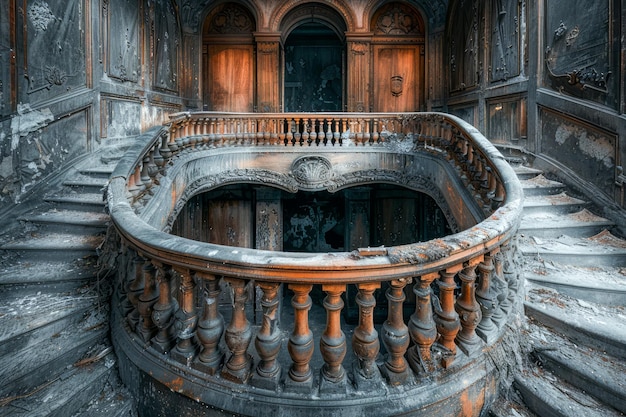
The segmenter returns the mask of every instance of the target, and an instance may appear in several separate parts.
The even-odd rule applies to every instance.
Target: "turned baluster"
[[[340,144],[341,134],[341,120],[339,119],[334,119],[333,122],[334,130],[332,139],[332,143],[333,145],[338,144]],[[345,132],[345,128],[344,126],[344,130]]]
[[[508,297],[508,286],[504,278],[503,271],[503,255],[501,250],[498,250],[494,255],[494,268],[493,281],[496,285],[498,292],[497,298],[498,302],[498,307],[495,311],[492,317],[494,322],[500,327],[505,323],[506,317],[511,310],[512,305]]]
[[[433,273],[422,276],[415,284],[413,290],[416,296],[416,305],[414,314],[410,317],[409,324],[409,331],[412,339],[415,345],[410,351],[408,356],[409,362],[415,373],[422,374],[432,372],[436,369],[432,359],[431,348],[437,337],[437,333],[436,324],[434,320],[431,302],[431,283],[438,277],[438,273]]]
[[[327,118],[326,121],[326,126],[325,139],[324,144],[327,146],[333,144],[333,134],[332,127],[333,119],[331,118]]]
[[[290,284],[289,287],[294,293],[292,300],[292,305],[294,309],[294,327],[288,342],[288,350],[293,363],[288,373],[289,377],[285,382],[287,386],[293,389],[302,390],[307,393],[311,390],[313,380],[310,365],[310,361],[313,355],[314,347],[313,334],[309,328],[308,319],[308,312],[313,304],[309,294],[312,289],[312,285],[296,284]]]
[[[132,331],[136,331],[140,319],[140,315],[138,309],[138,302],[139,296],[143,293],[144,285],[144,279],[143,268],[144,258],[138,254],[133,258],[134,268],[134,278],[132,282],[130,282],[127,288],[127,292],[128,300],[133,307],[127,316],[127,322]]]
[[[364,144],[366,143],[371,145],[370,141],[371,137],[370,128],[370,121],[368,120],[363,120],[364,129],[363,140]]]
[[[278,293],[280,284],[276,283],[259,282],[257,285],[263,291],[263,295],[261,299],[261,304],[263,311],[263,317],[261,326],[255,340],[255,345],[260,361],[256,369],[256,373],[253,377],[252,384],[256,386],[268,389],[277,389],[279,382],[281,371],[281,367],[277,360],[278,355],[281,347],[281,332],[278,324],[278,314],[279,300]]]
[[[376,119],[374,119],[373,124],[372,141],[375,145],[376,144],[378,143],[380,138],[379,125],[379,121]]]
[[[193,358],[197,354],[198,347],[194,341],[194,337],[198,318],[194,306],[194,299],[195,283],[188,269],[177,269],[180,275],[179,298],[179,308],[175,315],[178,342],[170,355],[179,362],[189,366]]]
[[[440,336],[437,343],[446,351],[442,358],[442,366],[446,368],[453,363],[456,353],[456,348],[455,339],[460,327],[460,320],[455,308],[455,297],[454,293],[456,286],[454,277],[463,266],[459,266],[440,271],[440,276],[437,282],[440,296],[439,303],[435,302],[435,321],[437,330]]]
[[[248,299],[248,292],[245,280],[235,279],[228,279],[233,291],[233,309],[231,321],[225,331],[224,338],[231,354],[220,374],[225,378],[238,383],[246,383],[250,375],[252,360],[251,356],[247,352],[252,336],[251,326],[246,316],[245,309],[245,305]]]
[[[404,288],[413,281],[411,277],[391,281],[389,287],[386,292],[386,297],[388,301],[388,316],[382,327],[382,341],[388,353],[388,355],[384,364],[383,372],[387,381],[391,385],[399,385],[404,383],[407,379],[409,375],[407,362],[404,356],[410,343],[410,338],[408,328],[405,324],[403,318],[403,304],[406,299]]]
[[[311,119],[309,139],[308,141],[310,146],[313,142],[314,143],[319,146],[319,139],[318,141],[319,135],[318,137],[317,130],[318,120],[314,118],[312,119]]]
[[[287,122],[286,119],[282,118],[277,121],[277,138],[276,145],[286,145],[286,141],[287,135],[285,132],[285,127]]]
[[[492,254],[485,254],[484,259],[478,266],[479,275],[478,286],[476,290],[476,297],[481,309],[482,318],[476,329],[477,333],[485,342],[490,343],[497,337],[497,329],[492,318],[495,310],[498,308],[496,295],[492,285],[492,275],[494,270]]]
[[[297,118],[295,120],[294,142],[294,146],[297,144],[301,146],[303,145],[300,120],[301,119]]]
[[[294,133],[295,129],[293,119],[289,119],[288,121],[287,119],[287,127],[285,141],[285,145],[288,146],[292,145],[291,146],[295,145],[294,140]]]
[[[148,343],[157,332],[157,328],[152,319],[152,307],[157,301],[159,296],[155,278],[155,268],[149,260],[146,260],[142,268],[142,272],[144,276],[144,288],[142,294],[139,295],[137,308],[141,317],[141,326],[137,329],[137,333],[140,335],[144,342]]]
[[[171,284],[173,275],[171,267],[153,260],[153,265],[158,269],[159,300],[153,307],[152,316],[153,321],[159,330],[155,337],[152,340],[152,344],[155,349],[161,353],[169,352],[175,342],[175,338],[173,333],[174,313],[178,309],[178,305],[171,295]]]
[[[363,379],[367,380],[371,380],[379,375],[379,372],[375,362],[380,349],[378,334],[374,327],[374,309],[376,305],[376,300],[373,294],[376,289],[380,288],[380,283],[374,282],[375,283],[358,284],[358,291],[355,301],[359,308],[359,323],[354,331],[352,339],[352,344],[354,352],[358,359],[358,368],[354,371],[357,378],[357,386],[359,387],[364,383]]]
[[[356,130],[356,138],[357,144],[364,145],[363,120],[361,119],[357,119],[356,122],[357,129]]]
[[[470,356],[481,347],[481,340],[477,335],[475,330],[482,317],[480,306],[476,300],[475,293],[475,282],[477,277],[475,272],[476,268],[476,263],[482,259],[475,259],[470,262],[466,263],[463,270],[458,275],[461,281],[461,294],[457,299],[455,307],[461,322],[461,329],[456,338],[456,343],[466,355]]]
[[[197,337],[203,349],[194,362],[192,366],[197,369],[214,376],[222,365],[224,354],[218,346],[224,331],[224,320],[218,309],[218,300],[221,290],[219,283],[219,279],[214,275],[207,273],[197,273],[196,277],[201,277],[204,285],[203,298],[203,309],[202,316],[198,323],[198,327],[196,331]]]
[[[324,382],[326,381],[332,383],[333,385],[345,383],[345,371],[342,363],[347,351],[346,339],[340,325],[341,311],[344,305],[341,295],[345,292],[346,286],[342,284],[322,285],[322,290],[327,294],[323,302],[324,307],[326,310],[326,327],[320,339],[320,351],[325,363],[322,369],[322,383],[321,390],[328,388]],[[337,389],[333,387],[328,389]]]

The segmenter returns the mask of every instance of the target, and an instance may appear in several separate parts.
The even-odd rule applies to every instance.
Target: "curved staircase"
[[[30,203],[15,206],[23,212],[9,215],[2,232],[0,251],[0,376],[0,416],[135,416],[134,403],[117,379],[116,360],[109,341],[108,286],[105,271],[100,270],[97,260],[98,247],[102,244],[108,219],[103,210],[102,189],[125,147],[113,146],[96,153],[63,172],[53,193],[43,198],[35,196]],[[526,364],[512,379],[512,388],[499,399],[489,412],[492,417],[621,416],[626,410],[626,242],[610,233],[613,223],[594,214],[590,203],[520,161],[512,160],[524,185],[526,196],[524,215],[519,234],[527,286],[526,313],[528,320],[521,338]]]
[[[124,147],[111,147],[103,149],[64,171],[61,176],[47,181],[50,192],[42,198],[36,196],[16,206],[3,228],[0,249],[0,369],[0,416],[112,416],[116,417],[134,415],[133,402],[118,382],[115,356],[108,338],[109,330],[108,287],[105,276],[98,266],[97,251],[103,240],[109,219],[104,210],[102,191]]]

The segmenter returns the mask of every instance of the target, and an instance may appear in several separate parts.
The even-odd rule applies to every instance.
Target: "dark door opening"
[[[334,31],[324,24],[313,22],[309,22],[299,26],[291,32],[286,41],[284,48],[285,65],[284,70],[284,112],[332,112],[341,111],[343,107],[343,67],[344,44]]]

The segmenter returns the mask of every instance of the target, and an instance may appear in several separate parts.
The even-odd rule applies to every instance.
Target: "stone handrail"
[[[213,395],[196,387],[192,380],[185,380],[186,388],[210,404],[231,383],[285,393],[310,393],[315,384],[317,395],[347,393],[351,385],[362,388],[382,381],[390,387],[406,384],[414,378],[434,373],[479,356],[484,347],[500,339],[515,303],[519,281],[515,271],[515,237],[522,209],[522,190],[516,175],[497,150],[472,126],[454,116],[438,113],[366,114],[335,113],[251,114],[202,112],[173,114],[167,128],[149,132],[121,159],[108,185],[108,206],[116,231],[122,242],[119,285],[120,316],[128,325],[128,331],[118,336],[133,339],[126,347],[140,356],[150,352],[167,355],[169,370],[175,361],[181,373],[194,375],[212,385]],[[436,240],[384,248],[365,248],[343,253],[291,253],[232,247],[194,241],[166,233],[143,220],[140,213],[182,155],[243,146],[260,152],[269,147],[370,147],[388,150],[392,136],[406,143],[401,152],[431,154],[451,165],[485,217],[468,229]],[[281,283],[292,291],[293,324],[287,345],[290,361],[284,373],[279,358],[282,346],[278,309]],[[356,284],[359,319],[352,336],[350,353],[340,319],[348,284]],[[322,334],[314,335],[310,325],[311,291],[318,284],[325,295],[326,326]],[[387,317],[378,336],[372,313],[377,307],[374,293],[386,285]],[[253,282],[259,290],[262,313],[259,326],[252,325],[246,312],[250,302],[249,284]],[[226,325],[218,307],[224,281],[231,287],[230,322]],[[415,309],[411,317],[404,317],[405,287],[414,282]],[[312,359],[316,337],[322,358],[320,382],[315,382]],[[346,377],[345,355],[357,357],[352,377]],[[239,412],[236,398],[232,397],[224,408]],[[386,352],[382,366],[378,364],[381,341]],[[280,401],[280,395],[267,399],[263,401]],[[168,375],[160,380],[168,386]],[[179,289],[173,296],[176,281]]]

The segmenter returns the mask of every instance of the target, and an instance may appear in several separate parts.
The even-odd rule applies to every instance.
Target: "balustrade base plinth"
[[[193,360],[199,352],[199,347],[194,345],[187,350],[180,350],[177,345],[171,352],[171,357],[176,361],[187,366],[191,366]]]
[[[225,379],[234,382],[242,384],[247,383],[250,378],[252,374],[252,366],[253,364],[251,356],[248,355],[248,359],[245,367],[238,369],[230,369],[228,362],[222,369],[221,376]]]
[[[353,382],[357,390],[368,392],[371,393],[380,392],[384,392],[384,382],[382,378],[381,372],[376,367],[371,373],[371,375],[365,376],[357,363],[354,363],[353,370],[354,380]]]
[[[223,360],[223,356],[217,358],[210,362],[205,362],[200,359],[200,357],[196,357],[193,361],[192,368],[207,374],[213,376],[219,373],[222,368]]]
[[[284,388],[285,392],[294,393],[310,394],[313,389],[313,376],[307,380],[303,381],[295,381],[288,377],[285,379]]]
[[[259,388],[273,391],[277,391],[279,387],[282,373],[280,371],[270,376],[261,376],[255,373],[251,376],[250,381],[250,385]]]
[[[413,378],[412,374],[408,366],[403,370],[397,370],[389,369],[385,363],[379,367],[381,375],[390,386],[398,386],[403,385],[409,382],[411,378]]]
[[[344,395],[348,392],[348,388],[347,377],[344,371],[343,376],[336,381],[332,381],[328,379],[324,376],[324,372],[323,369],[320,373],[320,379],[319,390],[320,394],[335,394]]]

